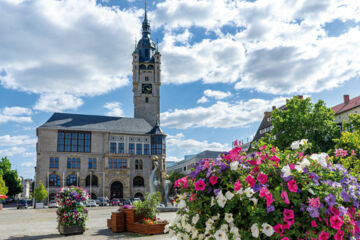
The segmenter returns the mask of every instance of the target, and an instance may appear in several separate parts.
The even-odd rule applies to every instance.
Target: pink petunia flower
[[[290,220],[294,219],[294,211],[290,209],[285,209],[283,212],[284,220]]]
[[[318,208],[320,207],[320,201],[319,197],[315,198],[308,198],[308,202],[311,207]]]
[[[237,180],[234,184],[234,191],[239,191],[240,190],[242,186],[240,180]]]
[[[263,186],[268,180],[268,176],[265,174],[259,173],[257,179]]]
[[[189,199],[190,202],[193,202],[196,198],[196,193],[195,193],[191,194],[191,195]]]
[[[285,204],[290,204],[290,203],[287,192],[283,190],[281,194],[281,197]]]
[[[311,226],[314,228],[318,226],[315,220],[311,221]]]
[[[340,231],[341,227],[343,224],[343,220],[337,215],[333,216],[331,216],[330,219],[330,223],[332,228]]]
[[[259,196],[262,198],[266,197],[269,193],[268,189],[266,188],[268,187],[262,187],[259,192]]]
[[[343,240],[344,234],[344,232],[340,230],[335,234],[334,239],[337,240]]]
[[[248,184],[252,187],[254,187],[256,181],[251,175],[247,175],[249,176],[245,178],[247,179],[245,179]]]
[[[211,176],[209,180],[211,185],[213,186],[217,183],[218,177],[214,175],[212,176]]]
[[[267,203],[267,207],[269,207],[275,200],[274,201],[273,196],[270,192],[269,194],[265,196],[266,201]]]
[[[296,193],[298,189],[298,187],[296,183],[296,181],[297,180],[293,179],[291,180],[287,183],[289,191]]]
[[[194,187],[195,185],[195,190],[198,191],[204,191],[206,186],[205,182],[201,179],[199,179],[196,183],[195,181]]]
[[[319,240],[328,240],[328,239],[330,235],[328,232],[326,232],[322,231],[319,236]]]
[[[277,233],[279,233],[282,237],[284,230],[282,224],[278,223],[280,224],[278,224],[274,226],[273,225],[273,230]]]

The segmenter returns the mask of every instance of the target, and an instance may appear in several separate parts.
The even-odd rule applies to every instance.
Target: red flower
[[[296,183],[296,181],[297,180],[293,179],[291,180],[287,183],[289,191],[296,193],[298,189],[298,187]]]
[[[242,187],[241,184],[240,180],[237,180],[234,185],[234,191],[239,191],[241,188]]]
[[[256,181],[253,177],[249,175],[246,179],[245,179],[248,184],[252,187],[254,187]]]
[[[198,191],[204,191],[206,186],[205,182],[201,179],[200,179],[194,184],[195,186],[195,190]]]
[[[211,185],[214,186],[217,182],[218,177],[214,175],[210,177],[209,180]]]
[[[268,180],[268,178],[266,174],[259,173],[257,179],[263,186]]]

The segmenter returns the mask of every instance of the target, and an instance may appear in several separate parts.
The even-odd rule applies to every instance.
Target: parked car
[[[133,203],[129,200],[131,199],[126,199],[122,198],[124,199],[120,199],[121,205],[130,205]]]
[[[138,201],[142,201],[141,200],[140,198],[133,198],[132,203],[134,203]]]
[[[54,208],[52,207],[58,208],[59,206],[58,207],[58,202],[55,200],[51,200],[49,203],[49,208]]]
[[[86,205],[86,207],[96,207],[97,205],[95,200],[87,200]]]
[[[28,204],[27,200],[23,199],[19,200],[18,199],[17,205],[17,209],[25,208],[26,210],[28,208]]]
[[[106,199],[102,198],[98,198],[97,200],[97,204],[100,206],[109,206],[109,201]]]
[[[115,198],[114,197],[111,201],[111,205],[114,206],[120,206],[121,204],[119,199]]]

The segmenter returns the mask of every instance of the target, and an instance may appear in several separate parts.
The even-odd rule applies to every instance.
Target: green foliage
[[[170,195],[175,195],[175,188],[173,187],[173,183],[175,183],[175,181],[185,176],[184,174],[177,172],[171,172],[169,175],[169,180],[170,180],[172,184],[171,185],[170,191]]]
[[[326,107],[324,102],[320,99],[316,104],[312,104],[310,98],[300,99],[298,97],[294,97],[286,101],[285,109],[275,109],[271,115],[271,122],[274,128],[272,130],[270,136],[273,144],[283,150],[289,146],[293,142],[299,139],[308,139],[309,143],[311,143],[311,152],[326,152],[334,146],[333,139],[339,136],[340,133],[339,128],[335,122],[334,123],[335,113],[331,109]]]
[[[47,197],[48,193],[43,184],[41,180],[39,183],[39,185],[36,189],[35,187],[34,194],[34,198],[37,202],[41,202]]]
[[[0,195],[6,195],[8,192],[8,187],[6,185],[4,180],[3,179],[2,175],[0,175]]]
[[[148,192],[145,197],[145,201],[142,202],[140,201],[134,203],[134,207],[136,208],[136,214],[143,214],[145,218],[150,218],[152,219],[156,218],[156,214],[158,213],[157,206],[160,204],[161,200],[161,194],[160,192],[156,192],[150,196]]]
[[[8,186],[8,196],[13,196],[17,194],[22,192],[23,188],[23,185],[22,187],[21,182],[18,176],[17,170],[11,170],[11,164],[9,159],[6,158],[8,157],[5,157],[1,159],[0,164],[0,175],[2,175],[5,182],[6,186]]]
[[[349,121],[348,122],[344,121],[343,126],[344,126],[344,130],[351,131],[360,131],[360,114],[349,114],[348,119],[349,117]]]
[[[335,149],[339,149],[340,148],[346,150],[350,153],[353,149],[355,152],[355,153],[360,154],[360,131],[356,130],[358,131],[350,132],[341,132],[341,137],[337,139],[334,139],[335,145]]]

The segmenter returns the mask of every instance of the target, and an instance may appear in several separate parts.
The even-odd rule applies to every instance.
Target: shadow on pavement
[[[134,239],[142,237],[144,237],[144,235],[142,235],[134,233],[129,232],[117,233],[113,233],[111,230],[107,229],[101,229],[91,235],[94,236],[106,236],[108,240],[109,239],[116,239],[120,238],[124,239],[128,238],[129,239]]]
[[[45,239],[49,239],[54,238],[54,239],[63,237],[67,237],[65,236],[64,236],[57,234],[45,234],[47,235],[30,236],[25,236],[27,235],[21,236],[17,236],[6,238],[9,240],[32,240]]]

